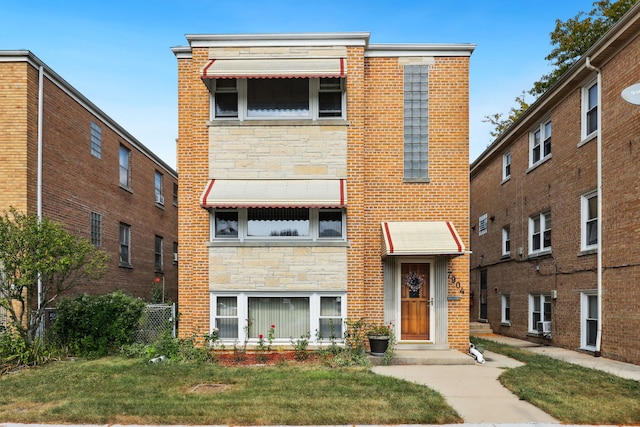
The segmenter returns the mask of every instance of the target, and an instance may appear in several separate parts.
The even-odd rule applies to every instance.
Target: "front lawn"
[[[601,371],[587,368],[514,347],[474,337],[472,341],[490,351],[508,356],[526,363],[526,365],[505,371],[499,378],[502,384],[523,400],[528,401],[564,423],[575,424],[640,425],[640,382],[621,378]]]
[[[50,363],[44,367],[24,370],[0,377],[0,419],[4,422],[27,423],[136,424],[263,425],[430,424],[461,423],[461,419],[439,394],[425,387],[385,376],[378,376],[363,368],[332,368],[317,364],[283,364],[271,366],[225,367],[210,363],[164,363],[148,364],[140,360],[112,357],[89,361],[67,361]]]

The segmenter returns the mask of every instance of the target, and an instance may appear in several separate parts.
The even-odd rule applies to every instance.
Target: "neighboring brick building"
[[[636,5],[552,87],[543,95],[471,165],[471,285],[476,303],[471,311],[471,320],[486,320],[497,333],[577,350],[640,364],[640,350],[637,344],[637,332],[640,328],[640,257],[638,217],[640,205],[640,106],[624,102],[621,91],[640,80],[640,5]],[[598,149],[601,143],[601,197],[598,196]],[[598,198],[603,204],[599,213]]]
[[[100,294],[122,289],[133,295],[151,300],[154,286],[162,287],[163,281],[169,300],[177,300],[177,262],[173,262],[177,244],[177,173],[29,51],[0,51],[0,212],[15,208],[22,213],[41,214],[63,224],[67,230],[89,240],[111,256],[106,276],[92,285],[78,287],[78,291]]]
[[[179,293],[182,337],[219,327],[222,339],[254,342],[274,324],[278,341],[285,343],[308,332],[315,344],[318,330],[326,340],[333,334],[341,337],[347,318],[392,322],[401,347],[468,349],[468,188],[469,61],[474,45],[372,45],[368,33],[297,34],[187,35],[189,46],[172,48],[178,62],[179,129],[178,160],[181,181],[179,227],[181,262]]]

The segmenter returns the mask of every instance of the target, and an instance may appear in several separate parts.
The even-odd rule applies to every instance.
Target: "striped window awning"
[[[391,256],[444,255],[457,256],[469,253],[465,249],[464,245],[453,224],[448,221],[428,221],[424,222],[382,222],[382,256]]]
[[[210,59],[201,71],[201,77],[205,79],[234,78],[333,78],[346,77],[346,58],[294,58],[226,59]]]
[[[207,185],[201,197],[201,207],[206,208],[272,208],[276,207],[335,208],[341,208],[346,206],[346,183],[344,179],[322,180],[308,180],[304,179],[294,180],[239,180],[211,179]]]

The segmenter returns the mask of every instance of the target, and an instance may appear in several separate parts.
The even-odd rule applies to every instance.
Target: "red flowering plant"
[[[271,351],[272,345],[275,338],[275,325],[272,324],[267,332],[267,339],[265,340],[264,334],[259,334],[257,346],[256,351],[256,360],[260,363],[265,363],[268,357],[265,353]]]

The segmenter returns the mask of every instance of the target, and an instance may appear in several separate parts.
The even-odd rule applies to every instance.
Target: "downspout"
[[[43,153],[43,113],[44,105],[43,94],[44,90],[43,86],[44,74],[44,68],[41,64],[39,68],[38,91],[38,110],[37,133],[37,193],[36,197],[37,203],[37,216],[40,221],[42,218],[42,197]],[[41,307],[42,293],[42,283],[40,275],[38,277],[38,297],[37,305],[39,311]]]
[[[598,99],[597,122],[597,213],[598,217],[597,238],[598,243],[597,260],[597,309],[598,321],[596,341],[596,348],[594,354],[595,357],[600,357],[601,351],[603,314],[602,305],[602,295],[603,287],[602,282],[603,264],[602,260],[603,256],[602,229],[603,227],[602,204],[602,136],[602,83],[601,70],[592,65],[589,57],[587,57],[585,65],[587,69],[597,72],[597,93]]]

